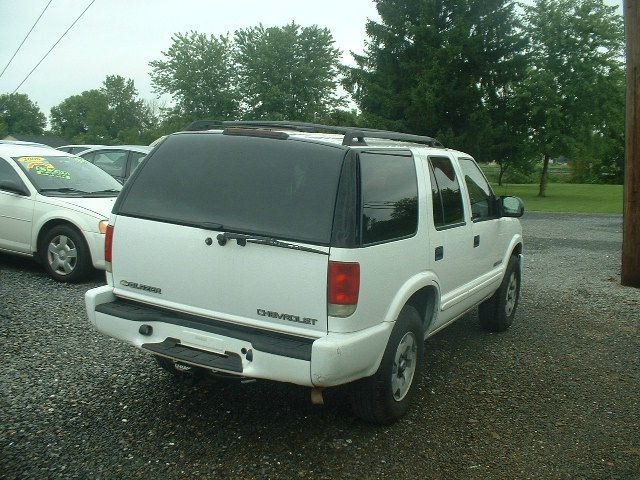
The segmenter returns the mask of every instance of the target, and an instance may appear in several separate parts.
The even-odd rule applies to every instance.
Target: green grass
[[[591,213],[622,213],[623,205],[623,185],[582,184],[551,183],[547,184],[546,198],[538,198],[539,184],[515,184],[499,186],[491,184],[497,195],[508,195],[520,197],[525,205],[525,211],[560,212]]]

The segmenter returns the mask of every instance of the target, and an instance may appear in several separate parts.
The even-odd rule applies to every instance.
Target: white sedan
[[[80,281],[90,273],[92,268],[105,269],[104,248],[106,227],[113,204],[122,187],[115,179],[91,163],[65,152],[35,146],[0,144],[0,252],[33,257],[40,261],[51,276],[58,281],[69,282]]]

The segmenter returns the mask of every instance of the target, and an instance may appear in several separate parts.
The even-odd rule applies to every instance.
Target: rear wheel
[[[358,416],[369,422],[379,424],[388,424],[394,422],[406,413],[415,395],[416,387],[421,378],[422,374],[424,355],[424,337],[421,319],[415,308],[406,305],[399,316],[393,329],[379,368],[374,375],[355,382],[351,385],[351,398],[354,411]]]
[[[521,276],[518,257],[511,256],[502,282],[497,291],[488,299],[483,302],[479,307],[479,316],[480,322],[483,328],[489,331],[496,332],[502,332],[507,330],[512,324],[518,304],[520,290]]]
[[[66,225],[58,225],[45,233],[40,246],[39,252],[43,265],[51,277],[60,282],[78,282],[84,280],[92,270],[92,264],[89,249],[82,235],[73,227]]]

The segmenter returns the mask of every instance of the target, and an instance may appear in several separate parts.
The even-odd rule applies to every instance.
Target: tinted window
[[[434,174],[433,170],[433,166],[429,163],[430,182],[431,184],[432,196],[433,212],[434,226],[437,228],[445,225],[444,220],[444,216],[442,208],[442,203],[440,198],[440,194]]]
[[[364,153],[360,155],[360,165],[362,192],[362,244],[371,244],[409,236],[416,232],[418,219],[417,182],[414,161],[411,156],[402,156]]]
[[[439,218],[434,216],[434,226],[440,227],[464,222],[464,214],[461,191],[453,166],[450,159],[445,157],[430,157],[430,161],[438,190],[442,211],[442,217]],[[434,202],[434,210],[435,212],[437,202]],[[437,223],[442,220],[441,224]]]
[[[131,163],[130,172],[129,176],[130,175],[135,171],[142,161],[147,154],[146,153],[134,152],[130,152]]]
[[[10,180],[15,182],[20,185],[24,185],[24,184],[17,173],[12,166],[8,164],[5,160],[0,158],[0,180],[4,180],[6,181]]]
[[[104,150],[95,152],[95,156],[91,162],[106,172],[115,177],[124,177],[128,153],[127,151],[116,151]]]
[[[94,162],[95,154],[97,152],[92,152],[85,154],[81,155],[81,157],[88,161],[92,163]]]
[[[145,160],[118,208],[118,213],[169,222],[196,226],[205,222],[222,225],[224,230],[268,235],[286,239],[328,244],[330,240],[336,194],[344,153],[342,149],[299,141],[267,139],[255,137],[192,133],[169,136],[153,155]]]
[[[472,219],[477,220],[481,220],[494,217],[494,197],[490,187],[479,168],[472,159],[460,159],[460,165],[464,175],[471,206],[472,215]]]

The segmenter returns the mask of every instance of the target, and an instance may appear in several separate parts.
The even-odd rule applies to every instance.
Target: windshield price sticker
[[[24,157],[19,157],[18,160],[20,162],[27,163],[32,162],[36,162],[41,161],[39,162],[44,162],[46,161],[44,157],[30,156],[26,156]]]
[[[66,171],[55,169],[50,163],[46,165],[36,165],[35,170],[36,174],[54,177],[69,180],[71,179],[70,173]]]
[[[33,169],[40,166],[43,166],[52,171],[55,167],[44,158],[42,157],[22,157],[18,159],[21,163],[26,163],[27,169]]]

